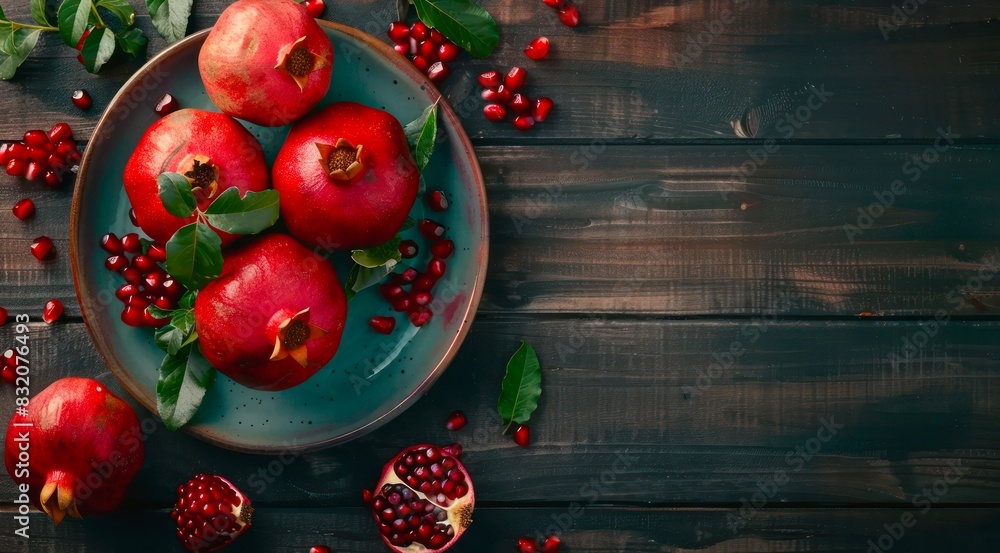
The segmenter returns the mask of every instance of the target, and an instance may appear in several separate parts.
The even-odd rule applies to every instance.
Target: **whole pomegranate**
[[[273,185],[281,197],[281,213],[291,234],[312,245],[329,249],[359,249],[384,243],[393,237],[402,226],[416,198],[419,185],[419,172],[410,155],[403,128],[393,116],[383,111],[351,102],[343,102],[330,105],[293,126],[276,158],[272,171]]]
[[[212,366],[243,385],[261,390],[284,390],[304,382],[332,359],[339,345],[346,318],[347,306],[345,294],[332,265],[289,236],[281,234],[271,234],[259,238],[226,255],[221,275],[198,293],[194,311],[195,323],[203,353]]]
[[[205,210],[216,197],[229,187],[235,186],[244,194],[248,191],[262,191],[268,187],[268,171],[260,144],[241,124],[227,115],[195,109],[181,109],[158,120],[147,129],[127,162],[124,174],[124,186],[135,213],[138,224],[154,242],[164,245],[178,228],[194,221],[196,217],[180,218],[167,212],[159,196],[157,178],[163,172],[182,173],[190,182],[200,209]],[[233,240],[235,236],[219,231],[224,246]]]
[[[187,482],[178,487],[178,498],[171,513],[171,517],[177,525],[177,536],[186,550],[195,553],[205,553],[219,550],[231,543],[250,527],[253,508],[249,499],[228,480],[220,476],[202,473],[197,475]]]
[[[406,448],[385,465],[374,496],[370,503],[381,537],[392,550],[399,552],[441,552],[454,545],[470,524],[475,500],[472,482],[459,459],[462,447],[457,444],[441,447],[423,444]]]
[[[334,54],[333,46],[327,34],[308,13],[306,8],[293,0],[238,0],[225,9],[202,46],[199,56],[199,70],[209,98],[225,113],[260,125],[283,126],[297,120],[311,109],[325,96],[330,84]]]
[[[111,512],[119,506],[144,460],[144,444],[140,424],[133,409],[124,401],[109,391],[105,385],[92,379],[71,377],[58,380],[32,398],[26,412],[18,410],[10,420],[6,435],[4,456],[7,470],[16,484],[27,484],[33,504],[44,511],[58,525],[67,514],[75,518]]]

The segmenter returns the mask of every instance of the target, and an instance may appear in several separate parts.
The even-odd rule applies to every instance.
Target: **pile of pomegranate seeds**
[[[61,301],[57,299],[50,299],[45,305],[43,311],[43,319],[46,323],[51,324],[60,318],[63,313],[63,305]]]
[[[49,187],[56,187],[62,184],[63,177],[66,172],[75,172],[75,164],[79,162],[81,156],[75,141],[72,137],[72,131],[68,123],[58,123],[47,133],[42,130],[28,130],[20,142],[0,145],[0,165],[5,166],[8,175],[25,178],[30,181],[42,180]]]
[[[460,47],[446,38],[439,30],[430,28],[419,20],[408,27],[404,22],[397,21],[390,24],[387,34],[394,44],[395,50],[412,61],[416,67],[427,75],[431,82],[438,84],[442,82],[450,75],[451,71],[447,64],[457,60],[461,51]]]
[[[579,12],[576,6],[569,0],[543,0],[544,3],[558,12],[558,17],[563,24],[570,27],[574,27],[578,25],[579,21]]]
[[[92,105],[92,99],[87,91],[82,89],[78,89],[73,92],[71,99],[73,104],[78,108],[85,111],[90,109]]]
[[[526,78],[526,71],[520,67],[512,67],[504,77],[498,71],[487,71],[478,76],[478,80],[483,89],[481,97],[489,103],[484,107],[483,113],[486,119],[493,122],[505,121],[509,110],[514,113],[513,124],[518,130],[525,131],[533,128],[535,124],[546,120],[554,104],[552,100],[546,97],[537,98],[533,101],[527,96],[517,91],[524,85]]]
[[[517,539],[516,546],[519,553],[558,553],[561,545],[561,539],[556,535],[550,535],[539,545],[534,538],[528,537],[522,537]]]
[[[543,36],[533,40],[524,50],[527,57],[533,60],[541,60],[547,56],[549,50],[550,40]]]
[[[146,253],[142,254],[142,244],[137,233],[129,233],[120,238],[111,232],[101,238],[101,248],[111,255],[105,260],[105,267],[110,271],[121,274],[126,282],[116,290],[116,296],[125,306],[121,314],[121,319],[125,324],[135,327],[145,326],[159,328],[170,322],[168,318],[158,319],[149,314],[146,308],[151,305],[167,310],[176,309],[178,302],[185,292],[185,288],[158,265],[166,261],[166,250],[158,245],[150,245]]]

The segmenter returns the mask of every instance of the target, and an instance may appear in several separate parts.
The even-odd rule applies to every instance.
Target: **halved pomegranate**
[[[393,551],[413,553],[437,553],[445,551],[455,544],[471,523],[471,515],[474,508],[474,491],[471,479],[459,459],[462,449],[458,444],[440,447],[423,444],[406,448],[385,465],[374,496],[370,503],[381,537]]]

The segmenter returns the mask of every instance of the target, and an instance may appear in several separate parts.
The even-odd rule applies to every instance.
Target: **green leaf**
[[[150,305],[145,310],[152,316],[157,319],[162,319],[172,317],[175,311],[176,310],[168,310],[160,308],[154,305]]]
[[[204,213],[209,223],[217,229],[234,234],[255,234],[273,225],[279,217],[279,193],[275,190],[266,190],[259,192],[248,191],[243,199],[241,198],[239,189],[235,187],[230,187],[221,194],[208,208]]]
[[[171,275],[189,289],[199,290],[221,274],[223,261],[221,250],[221,238],[209,226],[196,221],[179,229],[166,244],[167,253],[166,268]]]
[[[114,34],[106,28],[96,28],[88,35],[81,52],[84,60],[85,67],[89,73],[95,73],[99,72],[103,65],[109,61],[115,50],[116,42]]]
[[[499,38],[498,25],[489,13],[469,0],[413,0],[420,20],[429,26],[438,29],[443,35],[463,48],[475,57],[482,58],[488,57],[497,45]]]
[[[12,78],[15,74],[17,69],[24,61],[35,46],[42,31],[22,28],[8,34],[4,34],[0,46],[0,79],[5,80]]]
[[[415,220],[411,217],[407,217],[399,231],[402,232],[411,229],[415,227]]]
[[[417,166],[419,171],[423,171],[429,161],[435,145],[437,128],[436,121],[436,114],[437,102],[427,107],[418,118],[406,125],[404,129],[413,159]]]
[[[396,263],[400,262],[402,258],[399,248],[401,241],[401,236],[398,234],[387,242],[373,247],[361,250],[353,250],[351,258],[360,266],[370,269],[387,265],[389,270],[392,270]]]
[[[115,35],[119,47],[125,54],[134,59],[142,56],[145,52],[149,40],[143,35],[142,31],[138,28],[133,27],[122,31]]]
[[[182,174],[166,172],[159,175],[157,179],[159,197],[165,208],[172,215],[184,218],[190,217],[197,207],[197,201],[194,196],[189,182]]]
[[[189,422],[200,406],[207,390],[214,380],[217,373],[203,356],[196,345],[186,346],[175,355],[166,355],[161,365],[156,389],[157,393],[157,410],[166,427],[174,432]]]
[[[154,333],[154,340],[157,347],[171,356],[177,355],[181,348],[185,339],[185,335],[183,331],[169,324],[157,329]]]
[[[39,25],[46,26],[53,26],[49,20],[46,11],[46,4],[47,0],[31,0],[30,6],[32,15],[34,19]],[[2,11],[0,11],[0,17],[2,17]]]
[[[163,38],[170,42],[176,42],[185,36],[191,11],[193,0],[146,0],[146,5],[154,26]]]
[[[192,309],[178,309],[172,313],[170,325],[175,327],[181,331],[186,336],[194,330],[194,317]]]
[[[364,289],[377,284],[387,276],[393,270],[386,265],[373,268],[368,268],[355,264],[352,268],[344,284],[347,301],[352,300],[357,293]]]
[[[59,32],[64,42],[69,46],[75,48],[90,23],[95,22],[92,0],[64,0],[57,13]]]
[[[526,342],[522,340],[522,344],[512,357],[508,363],[498,403],[498,409],[503,425],[509,425],[513,423],[522,424],[526,423],[537,406],[538,399],[541,394],[541,371],[539,362],[533,348]]]
[[[96,0],[96,6],[107,10],[113,14],[125,27],[131,27],[135,22],[135,14],[133,9],[127,0]]]
[[[188,290],[181,298],[178,303],[179,308],[189,310],[193,308],[197,294],[197,290]]]

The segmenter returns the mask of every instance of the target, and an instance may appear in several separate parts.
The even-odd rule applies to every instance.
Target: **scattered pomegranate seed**
[[[413,268],[407,268],[400,276],[401,282],[406,283],[411,283],[417,279],[420,275],[419,271]]]
[[[508,105],[516,114],[524,114],[531,110],[533,104],[528,97],[520,93],[515,93]]]
[[[413,303],[419,306],[425,306],[429,304],[433,301],[433,296],[428,292],[422,291],[413,293],[411,299]]]
[[[51,324],[60,318],[63,313],[63,305],[61,301],[57,299],[53,299],[46,302],[43,312],[43,319],[46,323]]]
[[[371,490],[366,488],[362,490],[362,500],[365,505],[370,505],[372,501],[373,495]]]
[[[428,193],[425,199],[427,204],[433,211],[440,212],[445,211],[449,205],[448,201],[444,193],[438,190],[435,190]]]
[[[435,241],[443,237],[445,232],[445,228],[441,224],[429,219],[423,219],[418,222],[418,228],[421,234],[429,241]]]
[[[418,41],[422,41],[427,39],[430,35],[430,31],[428,27],[421,21],[417,21],[411,26],[410,31],[410,37]]]
[[[151,245],[147,251],[147,256],[155,262],[160,263],[164,263],[167,257],[165,248],[155,245]]]
[[[398,44],[408,43],[410,36],[410,28],[403,22],[398,21],[391,23],[388,29],[388,35],[391,41]]]
[[[133,226],[138,227],[140,226],[137,219],[135,212],[133,208],[130,208],[128,213],[130,221]]]
[[[127,303],[130,298],[135,295],[139,293],[139,288],[135,285],[126,283],[119,287],[116,291],[116,297],[120,300]]]
[[[35,181],[43,178],[46,170],[43,164],[34,161],[30,161],[25,172],[24,177],[29,181]]]
[[[145,255],[139,254],[134,257],[132,261],[132,265],[144,273],[148,273],[153,270],[157,267],[156,263],[152,259]]]
[[[450,431],[459,431],[467,425],[467,419],[464,413],[460,410],[456,410],[450,414],[446,422],[446,428]]]
[[[579,21],[579,12],[575,5],[569,4],[560,8],[558,12],[558,17],[563,24],[570,27],[574,27],[578,25]]]
[[[121,240],[113,233],[106,233],[100,240],[100,247],[112,255],[118,255],[124,252]]]
[[[546,37],[542,36],[533,40],[524,50],[527,57],[533,60],[540,60],[546,57],[549,51],[550,41]]]
[[[512,93],[520,89],[524,84],[526,80],[526,73],[523,68],[515,66],[511,68],[504,78],[503,86]]]
[[[425,58],[416,54],[411,60],[416,68],[422,72],[427,72],[431,63]]]
[[[412,310],[408,313],[409,319],[414,326],[419,327],[426,325],[432,319],[432,312],[425,307],[419,307],[419,308]]]
[[[324,0],[305,0],[303,3],[310,17],[315,18],[319,18],[322,14],[325,9],[325,5]]]
[[[513,440],[521,447],[528,447],[530,444],[530,428],[526,425],[520,425],[515,432],[513,436]]]
[[[443,44],[448,41],[444,36],[439,30],[435,29],[430,29],[430,40],[435,44]]]
[[[479,74],[478,81],[483,88],[494,89],[500,86],[502,82],[500,74],[496,71],[489,71]]]
[[[106,269],[113,272],[122,272],[127,267],[128,263],[127,258],[123,255],[113,255],[106,258],[105,265]]]
[[[392,317],[380,316],[372,316],[369,321],[370,327],[376,332],[387,335],[391,333],[395,327],[396,319]]]
[[[27,171],[28,167],[28,162],[23,159],[11,159],[7,162],[6,171],[8,175],[16,177],[23,177]]]
[[[437,56],[439,60],[446,63],[450,63],[456,61],[461,53],[461,49],[455,44],[449,41],[438,46],[437,51]]]
[[[48,138],[51,143],[56,144],[71,137],[72,135],[72,129],[66,122],[61,122],[54,125],[48,134]]]
[[[533,119],[537,122],[544,122],[547,118],[553,106],[553,102],[550,98],[544,97],[536,99],[532,114]]]
[[[506,108],[499,104],[491,103],[484,106],[483,112],[486,119],[493,122],[498,122],[502,121],[506,118],[507,112]]]
[[[548,6],[554,9],[558,9],[562,7],[564,2],[564,0],[543,0],[544,3]]]
[[[447,259],[454,251],[454,241],[447,239],[439,240],[433,243],[431,247],[431,252],[434,258],[441,259]]]
[[[516,543],[516,546],[519,553],[537,553],[538,550],[536,546],[536,542],[534,538],[528,537],[519,537]]]
[[[0,308],[0,326],[3,326],[6,322],[8,317],[8,313],[6,309],[1,307]]]
[[[309,553],[331,553],[331,549],[329,547],[320,545],[310,547]]]
[[[419,251],[418,245],[412,240],[402,240],[399,246],[399,250],[401,255],[404,259],[410,259],[416,257]]]
[[[32,200],[28,198],[24,198],[17,202],[12,209],[12,211],[15,217],[22,221],[30,219],[35,213],[35,205]]]
[[[142,272],[133,267],[126,267],[122,270],[122,274],[126,282],[139,286],[142,282],[143,278]],[[125,260],[125,256],[120,256],[123,261]]]
[[[498,89],[496,88],[485,88],[481,93],[481,98],[488,102],[495,102],[500,101],[497,99]]]
[[[46,236],[40,236],[35,239],[30,246],[30,250],[33,256],[38,260],[44,262],[48,262],[53,260],[55,256],[54,246],[52,240]]]
[[[29,148],[41,147],[50,143],[48,135],[44,130],[30,130],[26,131],[23,137],[23,143]]]
[[[561,545],[561,539],[556,535],[552,535],[547,537],[543,543],[542,553],[558,553]]]
[[[521,131],[526,131],[531,129],[535,125],[535,120],[530,116],[522,115],[516,117],[513,121],[514,127]]]
[[[128,305],[122,312],[121,317],[122,322],[129,326],[136,327],[142,326],[145,313],[145,308],[133,307],[132,305]]]
[[[2,368],[0,368],[0,375],[2,375],[2,380],[6,383],[10,385],[15,385],[16,379],[16,367],[11,365],[3,364]],[[12,353],[13,353],[13,350],[7,350]]]
[[[396,300],[392,303],[394,309],[398,312],[405,312],[409,311],[412,306],[412,302],[408,297],[404,297]]]
[[[439,279],[444,276],[446,269],[446,265],[444,261],[440,259],[432,259],[428,264],[426,273],[431,277],[435,279]]]
[[[129,253],[136,254],[140,252],[142,247],[140,239],[137,233],[129,233],[125,235],[121,239],[123,250]]]
[[[416,292],[425,291],[430,291],[433,287],[437,280],[436,278],[431,275],[422,275],[416,279],[413,283],[412,287],[412,291]]]
[[[430,81],[434,83],[439,83],[444,81],[449,76],[451,72],[450,68],[441,61],[437,61],[430,65],[427,69],[426,73]]]
[[[380,285],[379,290],[382,297],[388,301],[393,302],[403,298],[406,294],[402,287],[393,283],[387,283]]]
[[[162,96],[154,107],[154,111],[161,117],[177,111],[180,107],[180,105],[176,98],[168,93]]]
[[[87,91],[82,89],[74,91],[72,95],[72,103],[78,108],[82,110],[88,110],[92,105],[92,99]]]

